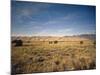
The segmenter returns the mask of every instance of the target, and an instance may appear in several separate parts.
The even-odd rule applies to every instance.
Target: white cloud
[[[35,34],[33,35],[40,36],[61,36],[72,35],[69,33],[73,30],[70,28],[66,29],[60,29],[56,30],[58,29],[52,30],[53,29],[50,30],[46,29],[42,30],[39,32],[38,32]]]
[[[66,28],[68,29],[63,29],[56,31],[59,33],[68,32],[72,31],[72,28]]]

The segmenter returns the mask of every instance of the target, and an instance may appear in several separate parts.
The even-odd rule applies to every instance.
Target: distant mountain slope
[[[80,35],[75,35],[70,37],[77,37],[88,39],[92,40],[96,40],[96,34],[82,34]],[[65,37],[69,37],[70,36],[63,36]]]
[[[96,34],[82,34],[84,35],[80,35],[77,37],[81,37],[93,40],[96,40]]]

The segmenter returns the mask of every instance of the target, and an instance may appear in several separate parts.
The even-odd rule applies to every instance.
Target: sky
[[[96,7],[94,6],[78,5],[65,4],[49,3],[32,2],[16,1],[12,1],[11,6],[11,35],[14,36],[65,36],[72,35],[89,34],[95,34],[96,32]]]

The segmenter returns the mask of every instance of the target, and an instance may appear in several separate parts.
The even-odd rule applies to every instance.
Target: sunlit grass
[[[26,46],[26,43],[23,44],[23,46],[19,46],[19,47],[12,46],[12,54],[11,58],[12,64],[12,73],[30,73],[45,72],[49,72],[62,71],[79,70],[95,69],[96,68],[95,63],[96,57],[95,52],[96,54],[94,42],[93,41],[87,40],[88,41],[84,41],[80,43],[80,41],[76,42],[59,42],[59,41],[54,44],[55,43],[51,44],[50,45],[49,41],[43,42],[38,41],[36,42],[31,42],[31,46],[29,41]]]

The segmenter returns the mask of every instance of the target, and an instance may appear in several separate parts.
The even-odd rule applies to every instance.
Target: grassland
[[[14,47],[13,42],[11,47],[12,48],[11,53],[12,53],[11,57],[12,73],[13,74],[32,73],[49,72],[66,71],[80,70],[84,70],[95,69],[96,67],[96,51],[95,44],[94,40],[87,39],[76,37],[39,37],[41,38],[33,37],[21,37],[19,38],[23,41],[23,45],[21,46],[15,46]],[[15,39],[17,39],[16,37]],[[55,41],[57,42],[54,42]]]

